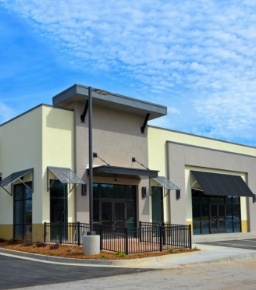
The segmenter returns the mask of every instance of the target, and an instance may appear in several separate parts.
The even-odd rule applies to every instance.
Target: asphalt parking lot
[[[197,244],[208,245],[217,246],[228,247],[244,249],[252,250],[256,250],[256,239],[243,239],[239,240],[231,240],[221,241],[205,242],[201,242]]]
[[[150,271],[149,269],[124,268],[104,267],[76,266],[72,266],[57,264],[51,264],[28,260],[14,258],[0,255],[0,289],[12,289],[33,286],[52,284],[54,283],[69,282],[88,279],[95,278],[100,278],[119,275],[130,274],[134,274],[134,273]]]

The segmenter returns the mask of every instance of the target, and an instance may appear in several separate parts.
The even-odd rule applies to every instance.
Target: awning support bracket
[[[11,197],[12,195],[12,193],[11,193],[6,189],[3,187],[1,188],[6,191]]]
[[[48,185],[47,191],[49,191],[53,184],[56,179],[56,176],[54,176],[54,178],[52,182],[51,182],[49,187]],[[48,180],[50,179],[48,178],[47,178]]]
[[[80,117],[82,123],[85,123],[85,119],[88,109],[88,100],[85,105],[84,110],[81,116]]]
[[[148,120],[150,116],[150,112],[149,114],[148,112],[145,118],[144,122],[141,128],[141,133],[144,134],[145,129],[147,125]]]

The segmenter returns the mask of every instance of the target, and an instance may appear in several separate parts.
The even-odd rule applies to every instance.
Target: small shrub
[[[182,252],[184,251],[184,248],[180,248],[179,251]]]
[[[25,240],[23,243],[24,246],[32,246],[33,245],[32,241]]]
[[[50,248],[51,250],[56,249],[60,248],[59,247],[59,243],[56,243],[50,246]]]
[[[123,252],[118,252],[115,254],[119,257],[126,257],[126,254]]]
[[[10,245],[21,244],[22,242],[22,241],[15,239],[11,239],[6,242]]]
[[[106,259],[107,259],[107,255],[105,254],[101,254],[101,258]]]
[[[174,250],[175,249],[171,248],[167,251],[172,254],[174,251]]]
[[[44,247],[47,245],[43,242],[37,241],[35,244],[36,247]]]

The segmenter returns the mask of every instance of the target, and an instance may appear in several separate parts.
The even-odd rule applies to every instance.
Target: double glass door
[[[122,201],[100,201],[100,223],[103,225],[108,226],[125,227],[125,203]]]
[[[225,205],[221,204],[211,204],[210,207],[210,225],[211,233],[217,233],[226,232],[226,220]]]

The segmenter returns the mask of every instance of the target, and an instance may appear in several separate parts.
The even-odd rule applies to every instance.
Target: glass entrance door
[[[226,217],[225,211],[225,207],[224,205],[216,204],[211,204],[210,207],[210,229],[211,233],[219,233],[226,232],[226,228],[225,215]]]
[[[125,227],[125,204],[124,202],[116,201],[101,201],[100,204],[100,220],[102,225],[109,226]]]

